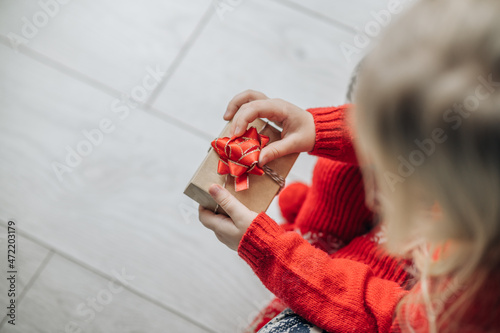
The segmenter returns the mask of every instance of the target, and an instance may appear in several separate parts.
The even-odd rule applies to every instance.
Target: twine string
[[[274,181],[279,185],[279,189],[277,193],[278,195],[281,191],[285,186],[285,179],[271,168],[266,165],[262,167],[262,168],[267,175]],[[260,133],[268,126],[269,122],[267,120],[264,125],[260,131],[258,132]]]
[[[271,168],[266,165],[262,167],[264,171],[266,175],[267,175],[275,182],[279,185],[279,188],[277,194],[278,195],[285,186],[285,179],[275,171]],[[226,186],[229,174],[226,174],[224,178],[223,188],[226,188]],[[268,121],[266,121],[264,125],[258,133],[260,134],[268,125]],[[219,209],[219,204],[216,204],[216,206],[213,213],[217,213],[218,207]]]
[[[274,181],[279,185],[279,189],[277,194],[279,194],[284,187],[285,185],[285,179],[280,175],[272,169],[266,165],[263,167],[264,172]]]

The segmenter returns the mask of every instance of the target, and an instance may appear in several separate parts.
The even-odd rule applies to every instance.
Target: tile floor
[[[221,117],[227,103],[233,95],[247,88],[257,89],[305,107],[341,104],[344,100],[347,82],[355,61],[347,61],[340,49],[340,42],[352,43],[356,29],[371,20],[370,11],[387,8],[387,0],[324,0],[306,1],[292,0],[190,1],[156,0],[132,1],[5,0],[0,3],[0,259],[2,274],[7,275],[7,221],[15,220],[17,233],[17,313],[15,326],[10,325],[5,316],[8,284],[4,276],[0,280],[0,332],[239,332],[272,296],[237,255],[216,240],[215,236],[198,223],[196,205],[181,192],[204,156],[210,141],[224,125]],[[290,175],[291,180],[310,181],[314,158],[302,155]],[[280,220],[275,201],[268,212]],[[79,149],[86,154],[78,158],[72,152]],[[93,145],[84,144],[86,137],[92,137]],[[98,136],[95,128],[106,132]]]

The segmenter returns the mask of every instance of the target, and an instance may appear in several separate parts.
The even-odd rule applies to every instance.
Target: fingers
[[[225,113],[223,117],[226,120],[231,120],[236,112],[237,112],[242,105],[255,100],[267,99],[266,95],[260,92],[252,90],[247,90],[243,92],[236,95],[229,103]]]
[[[295,141],[295,137],[292,135],[284,138],[280,140],[273,142],[269,144],[263,148],[260,154],[259,160],[259,164],[261,167],[274,160],[278,158],[298,151]]]
[[[234,227],[234,225],[230,218],[224,215],[220,214],[216,214],[209,210],[199,206],[199,219],[202,224],[207,228],[213,231],[218,231],[218,233],[226,231],[227,232],[231,231]]]
[[[218,240],[236,252],[244,232],[238,228],[232,220],[228,217],[224,215],[220,214],[216,214],[211,211],[199,206],[199,218],[203,225],[209,229],[213,231]]]
[[[210,194],[217,203],[231,218],[236,226],[239,226],[240,221],[245,220],[247,216],[252,212],[239,201],[226,189],[217,184],[213,184],[209,189]]]
[[[275,99],[269,99],[265,100],[256,100],[243,105],[235,115],[232,122],[230,136],[239,136],[243,134],[251,122],[258,118],[266,118],[276,123],[282,122],[287,117],[286,108],[282,100]]]

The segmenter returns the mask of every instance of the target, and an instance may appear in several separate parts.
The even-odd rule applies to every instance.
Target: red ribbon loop
[[[247,190],[249,186],[248,174],[263,175],[265,172],[258,164],[261,149],[269,142],[269,137],[259,134],[255,127],[250,127],[242,136],[229,138],[230,137],[219,138],[215,139],[211,144],[215,151],[219,156],[218,170],[217,171],[220,175],[229,174],[235,178],[235,191]]]

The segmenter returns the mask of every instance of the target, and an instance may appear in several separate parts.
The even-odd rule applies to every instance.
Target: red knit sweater
[[[379,245],[381,241],[378,227],[362,236],[364,227],[370,227],[371,215],[364,205],[364,194],[350,133],[345,124],[345,112],[349,105],[336,108],[321,108],[307,110],[313,114],[316,127],[316,141],[312,154],[327,158],[319,160],[314,173],[312,186],[294,224],[304,233],[317,230],[337,238],[341,245],[348,244],[337,251],[312,245],[297,233],[285,230],[264,213],[260,213],[251,224],[239,244],[238,253],[250,266],[266,287],[290,307],[296,313],[312,323],[330,332],[400,332],[399,321],[395,314],[397,305],[409,292],[403,283],[411,276],[405,271],[404,262],[388,255]],[[424,310],[412,307],[410,316],[412,326],[419,332],[428,330]]]

